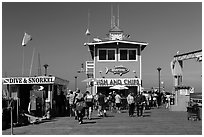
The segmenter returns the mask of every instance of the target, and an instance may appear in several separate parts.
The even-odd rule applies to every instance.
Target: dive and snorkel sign
[[[55,80],[55,77],[41,76],[43,77],[17,77],[3,78],[2,80],[4,85],[5,84],[53,84]]]
[[[115,74],[119,74],[121,77],[124,73],[125,75],[127,73],[131,70],[121,65],[119,66],[114,66],[114,68],[110,69],[109,70],[106,66],[106,74],[108,74],[110,72],[114,74],[115,76]]]

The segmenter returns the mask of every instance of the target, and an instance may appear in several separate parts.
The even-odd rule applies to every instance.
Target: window
[[[137,60],[137,49],[119,49],[119,61],[132,61],[130,60],[135,61]]]
[[[136,60],[136,50],[129,50],[129,60]]]
[[[115,51],[113,50],[107,50],[108,54],[108,60],[115,60]]]
[[[127,60],[127,56],[128,52],[127,51],[129,50],[120,50],[120,60]]]
[[[99,55],[98,53],[99,57],[98,60],[103,61],[103,60],[110,61],[108,60],[112,61],[115,61],[116,59],[116,49],[99,49],[98,51]]]
[[[99,50],[99,60],[106,60],[106,50]]]

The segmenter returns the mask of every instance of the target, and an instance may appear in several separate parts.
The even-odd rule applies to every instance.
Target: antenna
[[[112,24],[114,28],[116,26],[115,21],[115,16],[113,16],[112,19],[113,19]]]
[[[118,28],[119,26],[119,3],[118,5]]]
[[[90,19],[90,11],[88,9],[88,25],[87,26],[89,30],[89,26],[90,22],[89,23]]]
[[[111,30],[113,27],[113,20],[112,22],[113,18],[113,5],[111,5]]]
[[[86,34],[88,38],[87,41],[89,44],[89,37],[91,34],[89,30],[89,26],[90,22],[89,24],[90,16],[89,9],[88,11],[88,20],[87,29],[85,34]]]
[[[40,55],[40,53],[38,53],[38,76],[41,76],[42,75],[41,70]]]

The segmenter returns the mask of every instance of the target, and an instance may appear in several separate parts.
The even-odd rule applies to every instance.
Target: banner
[[[140,79],[138,78],[99,78],[101,79],[97,79],[97,80],[94,84],[98,86],[112,86],[117,85],[132,86],[139,86],[140,84]]]
[[[41,76],[43,77],[14,77],[6,78],[2,78],[3,84],[53,84],[55,80],[55,77]]]
[[[27,43],[32,40],[32,39],[31,35],[30,35],[25,32],[24,35],[22,42],[22,46],[26,46]]]

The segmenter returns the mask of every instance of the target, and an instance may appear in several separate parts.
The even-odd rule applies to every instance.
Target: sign
[[[43,77],[15,77],[5,78],[1,79],[3,80],[3,84],[53,84],[55,80],[55,77],[41,76]]]
[[[37,85],[33,85],[32,88],[34,90],[39,90],[40,91],[44,89],[44,87],[42,86]]]
[[[140,84],[140,79],[138,78],[100,78],[102,79],[97,79],[97,81],[93,83],[95,83],[95,85],[100,86],[112,86],[117,85],[132,86],[139,86]]]
[[[124,73],[125,75],[127,73],[131,70],[121,65],[119,66],[114,66],[114,68],[110,69],[109,70],[106,66],[106,74],[108,74],[110,72],[114,74],[115,76],[115,74],[119,74],[121,77]]]
[[[189,90],[185,89],[180,89],[180,95],[190,95]]]

